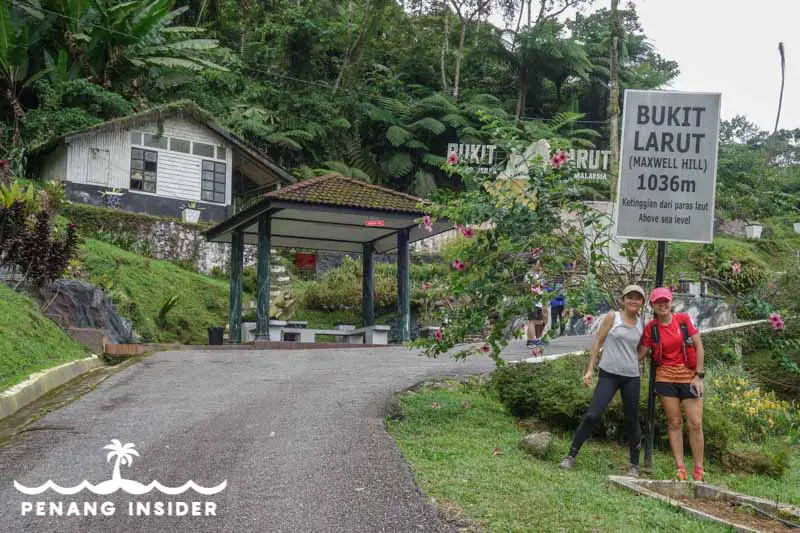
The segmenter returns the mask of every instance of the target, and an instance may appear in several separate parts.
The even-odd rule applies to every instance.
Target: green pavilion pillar
[[[240,344],[242,337],[242,284],[244,253],[244,229],[238,228],[232,232],[231,243],[230,282],[230,300],[229,339],[231,344]]]
[[[362,259],[362,308],[363,326],[366,327],[375,325],[374,285],[374,279],[373,256],[374,249],[371,243],[363,244]]]
[[[268,213],[262,213],[258,219],[258,247],[257,280],[256,325],[256,330],[255,341],[267,341],[271,340],[269,336],[270,300],[270,247],[271,219]]]
[[[409,229],[402,229],[397,232],[398,254],[397,276],[398,292],[398,311],[400,315],[400,340],[403,342],[410,340],[410,301],[409,297],[410,275],[410,262],[409,233]]]

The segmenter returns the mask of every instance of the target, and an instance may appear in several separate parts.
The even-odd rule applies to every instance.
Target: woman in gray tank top
[[[619,389],[623,404],[625,424],[629,439],[630,455],[629,476],[639,476],[640,427],[639,422],[640,376],[639,365],[638,346],[643,333],[643,323],[639,315],[645,299],[644,289],[636,285],[630,285],[624,289],[622,299],[622,311],[609,312],[604,318],[592,348],[588,367],[583,377],[583,384],[588,387],[592,384],[594,368],[602,347],[603,354],[599,364],[599,377],[589,409],[573,439],[569,453],[561,462],[561,468],[570,468],[575,465],[578,452],[585,441],[590,437],[614,395]]]

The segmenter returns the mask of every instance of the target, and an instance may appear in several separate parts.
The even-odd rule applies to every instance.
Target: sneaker
[[[677,468],[677,472],[676,475],[680,481],[686,481],[688,476],[684,466],[682,465]]]
[[[559,466],[563,469],[571,469],[576,463],[576,458],[570,455],[567,455],[561,462]]]
[[[526,345],[526,347],[533,347],[534,345],[534,340],[527,340]]]
[[[703,482],[704,480],[704,469],[701,467],[696,465],[693,471],[693,472],[692,476],[694,481],[699,482]]]
[[[637,478],[640,477],[640,468],[638,465],[630,464],[626,473],[626,476],[631,477]]]

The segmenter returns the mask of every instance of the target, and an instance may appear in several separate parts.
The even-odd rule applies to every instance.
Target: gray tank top
[[[614,312],[614,322],[608,334],[604,343],[602,356],[598,367],[607,372],[628,377],[636,377],[640,375],[637,348],[645,327],[641,320],[637,319],[635,326],[629,326],[623,320],[620,312]]]

